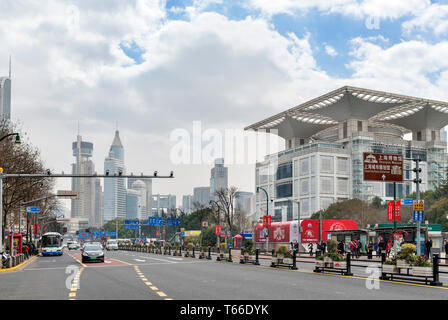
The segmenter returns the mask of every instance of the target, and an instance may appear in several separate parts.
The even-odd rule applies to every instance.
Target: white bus
[[[62,236],[60,233],[54,232],[49,232],[42,235],[41,244],[41,252],[43,256],[63,255],[63,252]]]

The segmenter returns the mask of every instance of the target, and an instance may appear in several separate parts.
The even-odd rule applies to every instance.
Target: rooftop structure
[[[363,182],[362,157],[363,152],[370,152],[402,154],[405,159],[416,158],[422,159],[423,182],[421,186],[421,191],[436,188],[445,176],[445,170],[447,166],[446,143],[441,141],[440,130],[448,124],[448,103],[440,101],[360,88],[345,86],[248,126],[245,130],[263,130],[276,133],[285,140],[285,150],[268,156],[256,165],[256,186],[265,188],[271,201],[269,211],[275,214],[274,221],[279,221],[286,209],[287,221],[296,218],[300,209],[300,218],[310,217],[312,213],[325,208],[334,202],[351,198],[357,198],[368,200],[376,195],[384,200],[391,199],[393,192],[393,183]],[[397,184],[397,193],[400,198],[414,191],[412,167],[412,161],[405,160],[405,182]],[[263,192],[257,194],[257,213],[259,217],[266,213],[266,199]]]

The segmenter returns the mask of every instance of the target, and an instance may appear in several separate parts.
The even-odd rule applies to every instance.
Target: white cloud
[[[403,23],[402,25],[404,33],[409,36],[422,32],[432,32],[437,36],[441,36],[448,35],[448,5],[434,4],[420,12],[412,19]]]
[[[327,54],[333,57],[337,56],[338,54],[336,50],[331,46],[329,45],[325,45],[325,50]]]
[[[274,1],[268,0],[251,0],[250,5],[254,8],[261,10],[265,14],[269,16],[281,13],[292,14],[296,12],[305,12],[314,9],[326,14],[332,13],[336,13],[357,18],[372,16],[379,18],[392,19],[396,19],[409,14],[416,14],[431,5],[430,0],[396,0],[392,1],[388,0],[336,0],[332,1],[324,0],[302,0],[298,1],[292,0],[278,0]]]

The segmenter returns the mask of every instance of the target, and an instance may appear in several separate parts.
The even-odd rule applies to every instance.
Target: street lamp
[[[4,136],[1,139],[0,137],[0,142],[10,136],[14,136],[14,135],[16,136],[15,143],[16,144],[20,144],[21,142],[19,133],[11,133],[9,134],[8,134]]]
[[[269,216],[269,196],[267,191],[262,187],[257,187],[257,192],[258,194],[260,189],[263,190],[266,196],[266,215]],[[266,250],[270,249],[269,248],[269,229],[267,229],[268,231],[268,236],[266,240]]]
[[[220,225],[220,208],[219,204],[215,201],[214,200],[210,200],[209,204],[213,207],[213,203],[214,205],[215,203],[218,208],[218,225]],[[219,249],[220,239],[220,234],[217,234],[217,246]]]

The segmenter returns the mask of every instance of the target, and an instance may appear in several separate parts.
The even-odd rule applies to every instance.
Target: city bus
[[[43,256],[47,256],[62,255],[63,253],[62,235],[60,233],[54,232],[49,232],[42,235],[41,244],[41,252]]]

